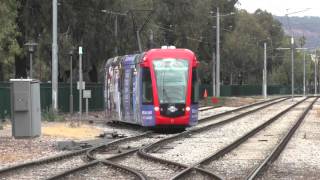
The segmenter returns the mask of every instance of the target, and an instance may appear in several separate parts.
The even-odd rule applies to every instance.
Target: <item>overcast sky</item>
[[[274,15],[283,16],[288,13],[287,12],[287,8],[289,13],[294,12],[302,11],[309,8],[312,8],[304,12],[296,13],[289,16],[319,16],[320,18],[320,0],[239,0],[237,7],[241,9],[245,9],[249,12],[251,13],[255,11],[255,10],[259,8],[263,10],[266,10]]]

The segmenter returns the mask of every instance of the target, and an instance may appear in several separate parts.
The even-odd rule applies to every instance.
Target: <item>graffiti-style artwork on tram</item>
[[[168,126],[180,126],[184,127],[196,125],[198,117],[198,91],[199,85],[197,71],[198,62],[193,52],[186,49],[167,48],[153,49],[141,54],[128,55],[112,58],[107,61],[105,67],[105,108],[106,118],[111,121],[118,121],[136,124],[147,127]]]

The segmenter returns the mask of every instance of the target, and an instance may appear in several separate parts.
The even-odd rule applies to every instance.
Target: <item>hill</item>
[[[304,35],[306,38],[306,47],[310,48],[319,47],[320,45],[320,17],[288,17],[288,18],[284,16],[273,16],[277,19],[282,23],[284,29],[286,34],[291,35],[291,28],[295,37],[301,37]]]

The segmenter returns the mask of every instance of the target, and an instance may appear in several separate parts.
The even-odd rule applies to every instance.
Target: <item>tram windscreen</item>
[[[169,103],[186,103],[186,97],[188,77],[189,62],[187,60],[179,59],[167,58],[165,59],[154,60],[153,63],[156,79],[157,88],[160,104]]]

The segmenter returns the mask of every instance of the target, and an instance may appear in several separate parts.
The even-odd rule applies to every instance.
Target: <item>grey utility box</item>
[[[40,94],[40,85],[38,80],[30,79],[11,79],[11,91],[12,113],[12,135],[16,138],[27,138],[36,137],[41,135],[41,117]]]

